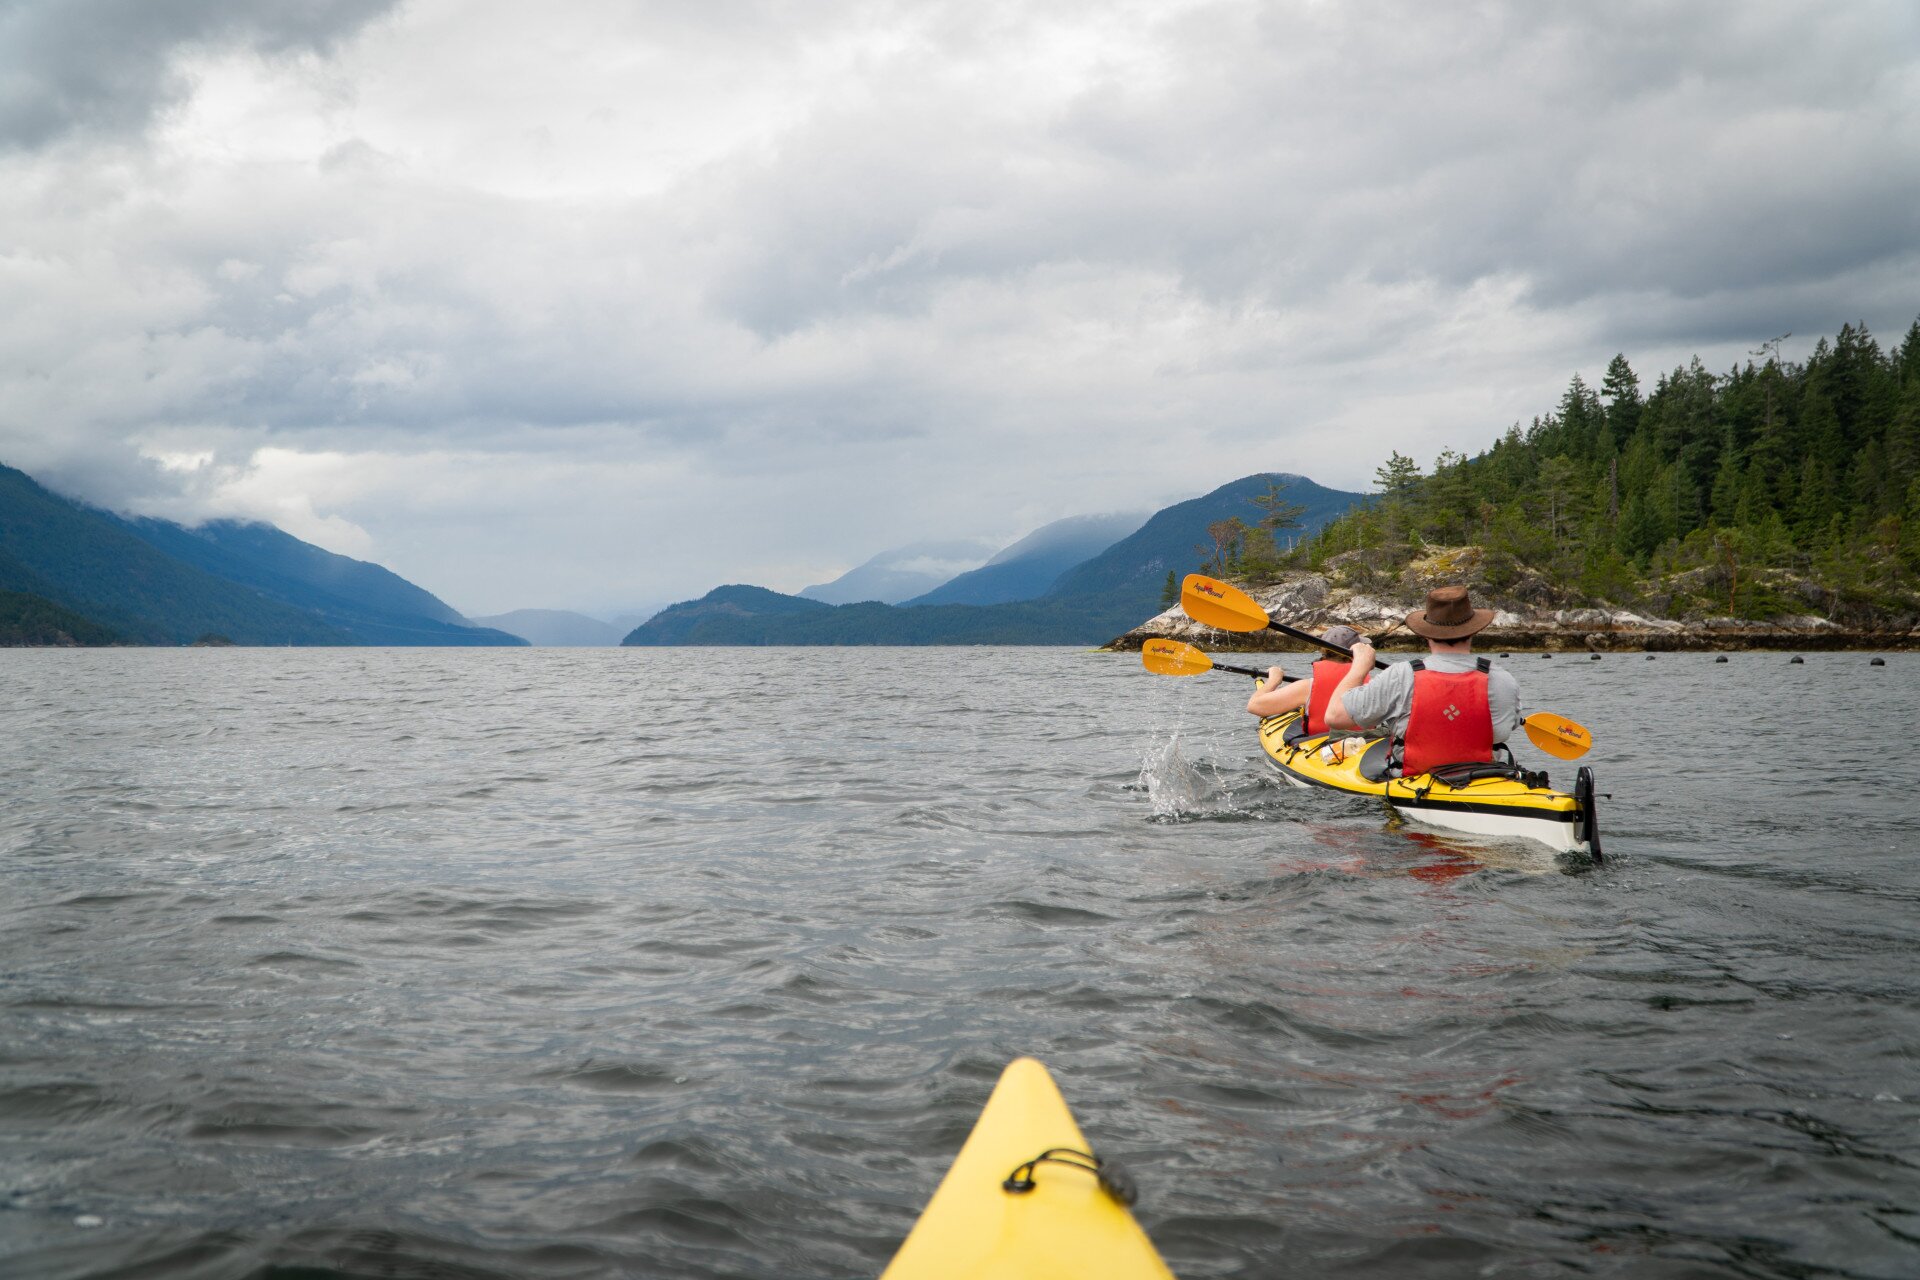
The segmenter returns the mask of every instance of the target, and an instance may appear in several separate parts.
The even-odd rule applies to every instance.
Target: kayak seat
[[[1392,775],[1391,762],[1391,740],[1383,738],[1372,742],[1361,756],[1357,769],[1361,777],[1370,782],[1380,782]]]
[[[1445,771],[1479,770],[1471,777],[1504,777],[1518,779],[1531,776],[1520,770],[1510,748],[1504,743],[1494,743],[1496,755],[1504,755],[1504,761],[1497,760],[1490,764],[1463,763],[1439,766],[1431,771],[1432,776],[1441,777]],[[1397,766],[1375,763],[1371,749],[1362,759],[1358,770],[1368,781],[1380,781],[1386,778],[1403,776]],[[1442,778],[1451,786],[1460,784],[1449,778]],[[1460,782],[1468,781],[1468,775],[1461,773]],[[1381,770],[1378,774],[1371,772],[1375,767]],[[1384,740],[1376,746],[1387,745]]]

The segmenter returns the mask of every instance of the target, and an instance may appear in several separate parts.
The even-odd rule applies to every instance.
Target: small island
[[[1260,600],[1273,616],[1308,629],[1343,621],[1379,635],[1385,647],[1396,647],[1394,627],[1434,584],[1461,581],[1498,614],[1481,646],[1545,650],[1920,649],[1920,321],[1895,350],[1884,353],[1863,327],[1844,325],[1834,340],[1821,339],[1805,364],[1781,361],[1777,341],[1763,343],[1743,366],[1715,376],[1698,359],[1661,377],[1647,396],[1624,356],[1614,357],[1597,392],[1576,375],[1555,411],[1511,429],[1477,456],[1444,451],[1429,471],[1396,451],[1376,470],[1378,497],[1281,550],[1296,513],[1273,495],[1209,527],[1202,571],[1234,581]],[[1274,632],[1223,637],[1184,618],[1170,574],[1162,613],[1109,642],[1128,650],[1157,635],[1245,650],[1299,648]]]

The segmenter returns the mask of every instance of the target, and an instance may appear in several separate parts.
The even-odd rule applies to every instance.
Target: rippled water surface
[[[1920,763],[1920,656],[1829,655],[1512,660],[1532,709],[1556,709],[1593,727],[1610,862],[1592,871],[1527,847],[1461,845],[1393,825],[1371,805],[1278,786],[1263,766],[1237,677],[1152,678],[1130,657],[1032,649],[886,650],[161,650],[0,654],[0,1274],[36,1277],[873,1276],[907,1231],[1008,1058],[1031,1053],[1048,1063],[1097,1149],[1124,1158],[1143,1186],[1139,1217],[1181,1276],[1920,1276]]]

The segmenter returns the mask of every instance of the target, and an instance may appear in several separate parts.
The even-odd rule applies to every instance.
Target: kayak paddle
[[[1317,647],[1343,654],[1351,658],[1351,650],[1327,642],[1311,633],[1272,620],[1261,606],[1243,591],[1224,582],[1198,574],[1190,574],[1184,581],[1180,602],[1188,616],[1204,625],[1226,630],[1247,632],[1272,629]],[[1384,668],[1390,664],[1376,658],[1375,668]]]
[[[1574,760],[1587,753],[1592,744],[1591,735],[1584,726],[1553,713],[1539,712],[1525,718],[1523,725],[1531,742],[1543,752],[1561,759]]]
[[[1202,674],[1210,670],[1219,670],[1265,679],[1267,671],[1214,662],[1206,653],[1191,645],[1168,639],[1152,639],[1143,644],[1141,652],[1143,667],[1156,674],[1175,676],[1190,676]],[[1291,683],[1298,678],[1283,677],[1282,683]]]
[[[1264,609],[1244,592],[1231,585],[1202,575],[1189,575],[1182,586],[1181,607],[1197,622],[1225,630],[1242,631],[1275,630],[1320,648],[1352,656],[1350,649],[1329,642],[1308,632],[1271,620]],[[1578,723],[1553,713],[1541,712],[1527,717],[1523,723],[1530,740],[1542,751],[1561,759],[1576,759],[1592,748],[1591,733]],[[1376,669],[1390,665],[1376,657]]]

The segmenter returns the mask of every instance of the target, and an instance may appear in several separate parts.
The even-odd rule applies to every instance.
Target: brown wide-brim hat
[[[1426,638],[1443,641],[1454,641],[1470,637],[1488,626],[1494,620],[1495,610],[1472,608],[1468,590],[1465,586],[1443,586],[1429,592],[1425,609],[1412,611],[1406,618],[1406,626],[1415,633]]]

